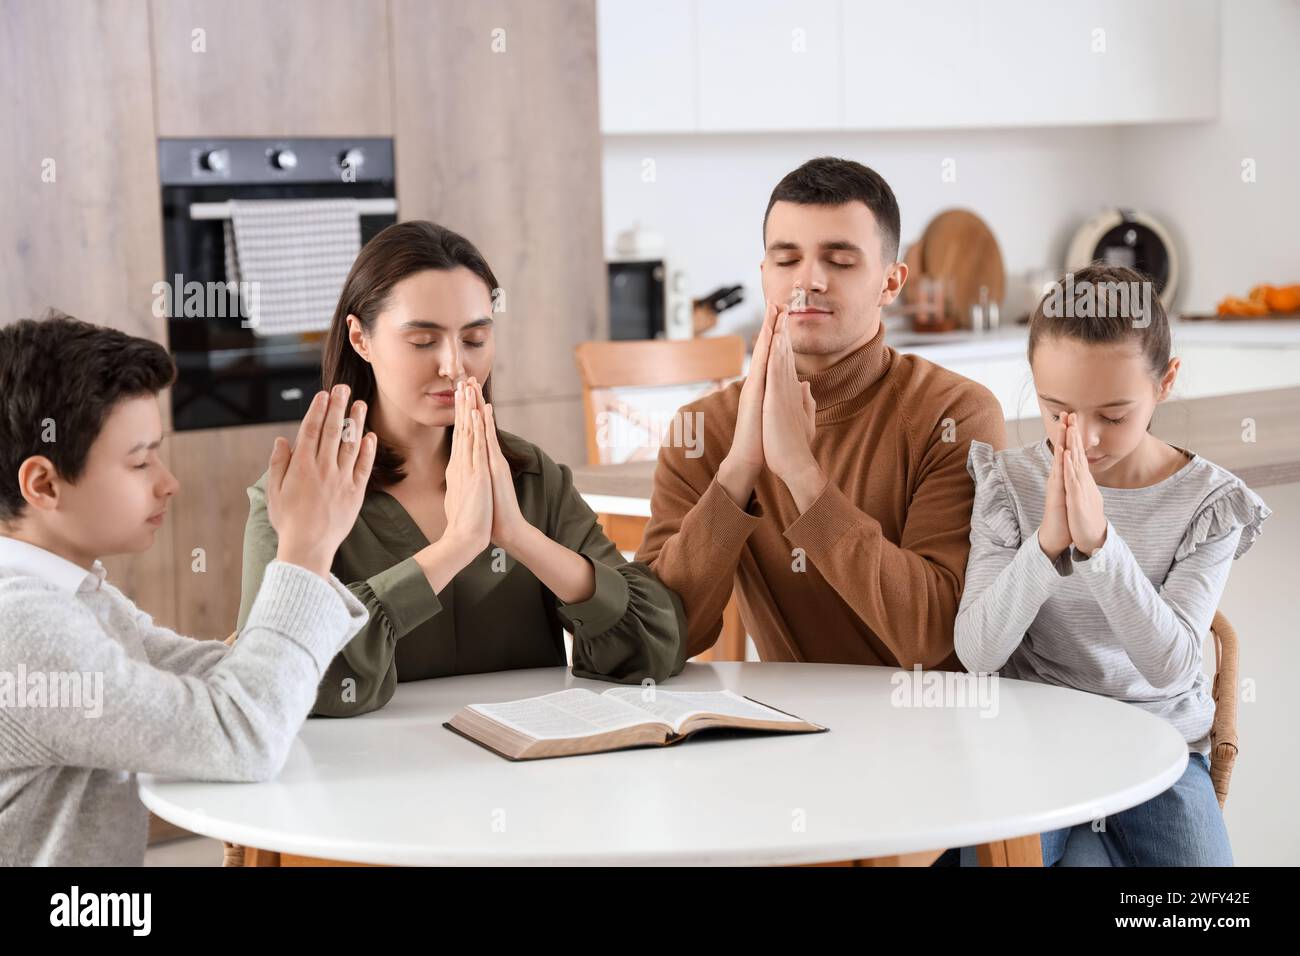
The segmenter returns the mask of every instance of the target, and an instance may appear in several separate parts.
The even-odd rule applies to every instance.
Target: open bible
[[[718,728],[781,733],[823,732],[828,729],[727,690],[703,692],[672,692],[635,686],[614,687],[600,694],[577,688],[514,701],[466,705],[443,726],[509,759],[524,760],[594,753],[645,746],[664,746],[680,742],[698,731]]]

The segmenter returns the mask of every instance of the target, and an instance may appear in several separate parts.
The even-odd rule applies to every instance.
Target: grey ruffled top
[[[1051,462],[1051,447],[1044,441],[996,453],[988,444],[972,441],[967,465],[976,485],[967,573],[954,633],[957,654],[969,671],[999,672],[1004,676],[1066,686],[1111,697],[1145,709],[1173,723],[1195,751],[1208,752],[1214,706],[1203,664],[1203,647],[1233,561],[1250,548],[1272,510],[1234,474],[1193,453],[1181,469],[1161,482],[1142,488],[1100,488],[1108,525],[1105,544],[1089,557],[1069,548],[1053,563],[1037,544]]]

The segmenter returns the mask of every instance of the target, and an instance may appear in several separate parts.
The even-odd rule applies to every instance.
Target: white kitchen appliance
[[[607,260],[609,292],[609,335],[612,340],[661,339],[690,339],[694,333],[691,297],[687,293],[687,281],[683,270],[674,267],[664,253],[662,237],[635,225],[617,237],[613,254]]]
[[[1176,249],[1169,233],[1158,221],[1143,212],[1130,209],[1112,209],[1090,219],[1080,227],[1068,249],[1066,257],[1066,270],[1074,272],[1095,261],[1132,268],[1148,276],[1154,281],[1157,294],[1166,310],[1171,309],[1180,277],[1180,265]]]

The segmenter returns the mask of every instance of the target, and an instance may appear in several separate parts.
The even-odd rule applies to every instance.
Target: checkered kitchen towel
[[[227,281],[256,283],[257,294],[248,298],[252,306],[246,321],[261,336],[327,330],[347,274],[360,249],[360,218],[354,199],[335,200],[231,200],[232,216],[225,226]]]

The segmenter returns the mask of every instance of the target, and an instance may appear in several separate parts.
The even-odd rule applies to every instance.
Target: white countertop
[[[1173,353],[1183,364],[1170,401],[1300,386],[1300,321],[1280,320],[1182,321],[1175,318],[1171,325]],[[1010,324],[983,333],[965,330],[928,334],[911,332],[897,316],[886,316],[885,342],[899,352],[915,354],[988,387],[998,400],[1007,421],[1039,415],[1026,354],[1028,333],[1027,326]],[[747,352],[743,368],[747,372],[752,355]]]
[[[886,321],[886,342],[898,351],[916,354],[940,364],[990,357],[1025,356],[1028,333],[1026,325],[1009,325],[982,332],[963,330],[946,333],[917,333],[904,329],[893,319]],[[1186,346],[1223,346],[1253,349],[1300,348],[1300,322],[1283,320],[1265,321],[1180,321],[1176,319],[1171,323],[1174,352]]]
[[[1170,401],[1300,386],[1300,322],[1278,320],[1270,321],[1176,321],[1172,324],[1173,354],[1183,361]],[[997,397],[1007,421],[1040,415],[1026,354],[1028,327],[1016,324],[984,332],[963,331],[925,335],[906,331],[891,319],[886,326],[885,341],[898,351],[915,354],[984,385]]]
[[[731,689],[831,728],[828,733],[780,736],[701,736],[673,746],[530,762],[509,762],[440,726],[465,704],[515,699],[579,685],[602,691],[611,685],[574,678],[566,668],[524,670],[402,683],[387,708],[358,718],[308,720],[276,781],[260,784],[218,784],[140,777],[140,798],[158,816],[201,835],[275,851],[365,863],[445,865],[452,864],[796,864],[876,857],[1006,839],[1084,822],[1137,805],[1173,785],[1187,765],[1187,745],[1169,724],[1132,706],[1083,692],[1011,680],[999,681],[996,717],[972,707],[903,707],[892,704],[894,669],[848,665],[692,663],[665,690]]]

